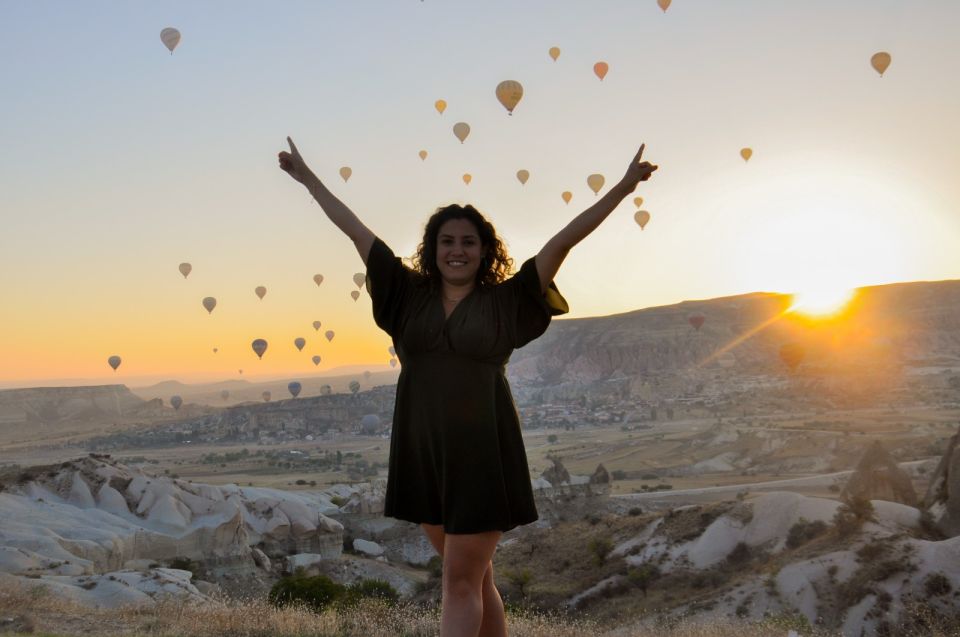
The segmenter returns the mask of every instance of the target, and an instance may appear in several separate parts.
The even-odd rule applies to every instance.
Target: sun
[[[828,317],[841,312],[854,295],[854,289],[821,285],[814,289],[797,292],[793,295],[793,300],[788,311],[802,314],[813,317]]]

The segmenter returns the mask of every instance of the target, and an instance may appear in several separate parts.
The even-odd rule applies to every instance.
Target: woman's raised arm
[[[568,252],[602,223],[624,198],[634,191],[640,181],[646,181],[658,167],[640,159],[646,146],[642,144],[638,152],[631,162],[623,178],[615,185],[596,203],[581,213],[546,243],[536,256],[535,261],[542,289],[544,293],[553,280]]]
[[[352,240],[365,265],[375,236],[346,205],[330,192],[307,166],[291,138],[287,137],[291,152],[282,151],[278,154],[280,167],[296,180],[305,186],[332,222]]]

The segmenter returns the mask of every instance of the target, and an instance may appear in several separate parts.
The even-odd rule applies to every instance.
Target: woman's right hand
[[[289,174],[293,178],[302,184],[305,184],[307,178],[311,171],[307,166],[291,138],[288,135],[287,140],[290,147],[290,152],[282,151],[278,154],[280,168]]]

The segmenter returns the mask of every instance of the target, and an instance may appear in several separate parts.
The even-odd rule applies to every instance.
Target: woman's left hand
[[[622,185],[626,187],[628,192],[633,192],[637,186],[639,182],[648,180],[653,172],[657,170],[658,166],[645,161],[641,161],[642,155],[646,144],[641,144],[638,152],[631,162],[621,182]]]

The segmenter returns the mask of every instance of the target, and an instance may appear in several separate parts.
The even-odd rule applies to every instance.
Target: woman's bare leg
[[[482,616],[479,632],[469,633],[449,633],[451,635],[468,634],[480,637],[499,637],[507,635],[505,617],[502,600],[496,588],[493,571],[492,560],[488,560],[481,584]],[[446,535],[441,525],[420,524],[426,535],[440,556],[444,558]],[[443,608],[441,622],[441,634],[445,637],[449,634],[444,630],[443,618],[447,612],[448,605],[447,582],[447,567],[445,562],[444,567],[444,583]],[[495,532],[498,540],[500,532]],[[493,542],[493,551],[497,543]]]

